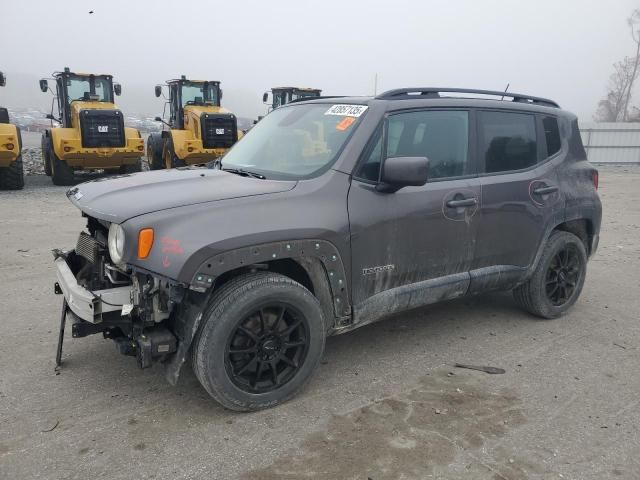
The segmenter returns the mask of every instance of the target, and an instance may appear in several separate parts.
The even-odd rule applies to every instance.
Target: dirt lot
[[[78,211],[65,199],[64,188],[52,187],[47,177],[28,177],[24,192],[0,192],[0,299],[3,333],[0,337],[0,479],[142,478],[273,479],[527,479],[636,479],[640,470],[640,325],[640,168],[601,168],[601,195],[605,209],[600,249],[591,263],[583,296],[569,315],[556,321],[540,321],[516,310],[509,294],[497,294],[443,304],[398,317],[328,340],[323,364],[304,393],[282,407],[249,415],[227,412],[210,400],[187,366],[177,388],[166,384],[161,367],[140,371],[133,358],[120,356],[111,343],[98,336],[66,341],[62,373],[53,372],[60,301],[53,293],[52,248],[72,246],[83,223]],[[455,361],[506,368],[505,375],[492,375],[450,367]]]

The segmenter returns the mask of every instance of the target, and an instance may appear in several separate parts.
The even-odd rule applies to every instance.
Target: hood
[[[89,216],[115,223],[121,223],[136,216],[172,208],[236,198],[262,195],[287,191],[295,187],[296,181],[285,181],[265,180],[242,176],[218,170],[199,168],[182,168],[178,169],[152,171],[95,180],[78,185],[67,192],[68,199]]]

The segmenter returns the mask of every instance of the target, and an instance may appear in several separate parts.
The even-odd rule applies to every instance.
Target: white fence
[[[580,130],[584,146],[586,150],[589,161],[593,163],[628,164],[636,164],[640,163],[640,123],[580,123]]]

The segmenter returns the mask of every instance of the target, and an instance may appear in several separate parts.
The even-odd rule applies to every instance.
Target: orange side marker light
[[[143,259],[147,258],[152,248],[154,239],[154,232],[152,228],[146,228],[139,231],[138,242],[138,258]]]

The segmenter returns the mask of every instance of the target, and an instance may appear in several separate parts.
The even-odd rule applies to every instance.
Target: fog
[[[263,91],[281,84],[322,88],[325,94],[372,95],[376,73],[378,91],[405,86],[451,86],[502,90],[509,82],[511,91],[549,97],[589,121],[604,93],[613,63],[635,52],[625,20],[633,9],[640,6],[637,1],[568,0],[515,2],[505,0],[411,1],[407,0],[354,2],[327,0],[320,2],[305,0],[218,2],[200,0],[168,1],[4,0],[0,17],[0,68],[8,77],[7,87],[0,90],[0,104],[12,107],[48,108],[52,96],[40,93],[36,80],[68,65],[74,72],[111,73],[124,88],[118,104],[126,111],[160,114],[163,102],[153,97],[153,85],[183,74],[190,78],[220,80],[225,94],[222,103],[240,116],[254,117],[267,109],[260,101]]]

